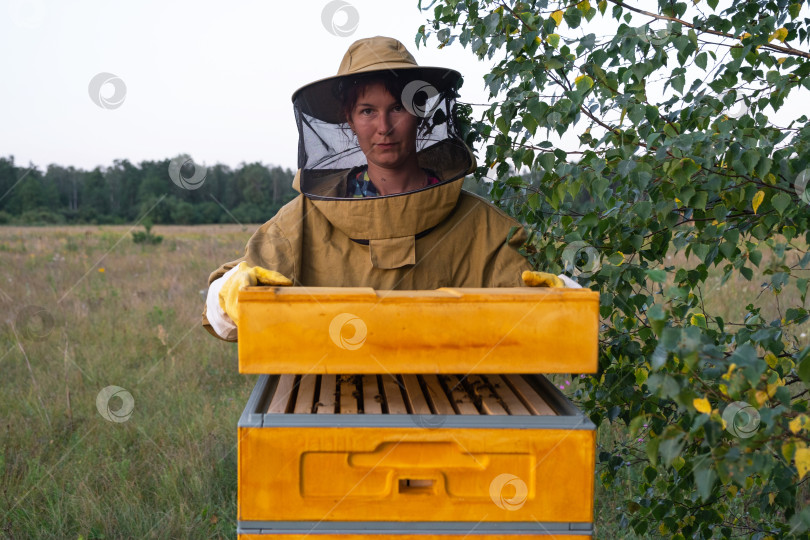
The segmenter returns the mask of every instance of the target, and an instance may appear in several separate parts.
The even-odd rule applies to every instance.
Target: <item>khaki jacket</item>
[[[221,266],[210,275],[209,284],[242,261],[282,273],[299,286],[350,287],[364,286],[382,290],[436,289],[442,287],[523,287],[521,272],[532,269],[528,262],[517,250],[526,240],[526,233],[518,222],[485,200],[461,189],[463,179],[442,183],[412,193],[376,198],[354,199],[336,198],[345,193],[346,170],[310,182],[308,196],[299,195],[256,231],[248,242],[244,256]],[[210,333],[215,334],[203,312],[203,324]],[[295,186],[300,189],[300,179],[297,174]]]

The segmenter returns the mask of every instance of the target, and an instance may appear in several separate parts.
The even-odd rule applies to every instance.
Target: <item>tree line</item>
[[[188,156],[182,155],[171,160],[145,161],[135,165],[128,160],[115,160],[109,168],[97,167],[91,171],[50,164],[43,173],[35,166],[16,166],[13,157],[0,157],[0,225],[91,224],[116,224],[131,223],[144,216],[146,222],[168,224],[263,223],[299,194],[291,187],[295,172],[278,166],[269,167],[260,163],[242,164],[237,170],[220,164],[205,168],[197,180],[195,167]],[[469,178],[464,181],[464,188],[484,197],[489,197],[489,185]],[[181,165],[179,186],[172,180],[169,169],[172,162]]]
[[[144,216],[153,223],[170,224],[250,223],[264,222],[298,194],[291,186],[295,173],[289,169],[257,163],[241,164],[236,170],[221,164],[198,169],[206,174],[198,181],[194,167],[187,156],[135,164],[127,160],[115,160],[109,168],[97,167],[89,171],[50,163],[44,172],[37,167],[16,165],[13,156],[0,157],[0,224],[120,224],[133,222]],[[180,168],[180,186],[172,180],[169,171],[171,162],[184,165]],[[195,179],[191,190],[181,187],[184,179]]]

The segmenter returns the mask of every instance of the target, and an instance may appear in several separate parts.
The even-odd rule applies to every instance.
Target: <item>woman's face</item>
[[[358,97],[357,102],[351,112],[349,124],[357,136],[360,147],[369,163],[387,169],[395,169],[400,167],[410,159],[415,159],[418,118],[407,111],[396,97],[392,96],[382,83],[375,83],[366,87]]]

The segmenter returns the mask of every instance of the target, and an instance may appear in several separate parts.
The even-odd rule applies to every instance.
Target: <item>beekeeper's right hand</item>
[[[282,286],[289,286],[294,285],[292,281],[280,273],[257,266],[251,267],[243,260],[238,266],[235,273],[229,276],[222,286],[219,292],[219,305],[238,327],[238,291],[246,287],[259,285]]]

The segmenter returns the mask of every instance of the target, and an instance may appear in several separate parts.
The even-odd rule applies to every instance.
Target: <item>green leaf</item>
[[[742,162],[745,166],[748,174],[751,174],[754,170],[760,158],[760,153],[755,149],[749,149],[744,152],[740,158]]]
[[[532,114],[528,113],[522,116],[522,122],[524,127],[533,135],[534,135],[538,126],[538,122],[537,121]]]
[[[659,446],[659,452],[663,460],[663,463],[668,466],[672,464],[675,459],[681,456],[685,444],[683,441],[683,434],[678,434],[676,437],[663,440]]]
[[[717,477],[717,474],[711,466],[711,462],[708,457],[698,457],[697,459],[701,459],[705,461],[694,468],[693,473],[698,492],[703,502],[709,501],[712,489]]]
[[[628,116],[634,125],[639,125],[641,121],[645,116],[646,109],[645,105],[633,104],[629,106]]]
[[[567,9],[564,13],[564,19],[571,29],[575,29],[579,27],[582,18],[580,10],[573,6]]]
[[[693,175],[698,172],[701,168],[692,158],[683,158],[672,164],[669,169],[668,174],[671,178],[675,179],[678,186],[682,186],[686,184]]]
[[[657,463],[658,452],[661,441],[661,439],[656,437],[652,439],[647,442],[646,451],[647,456],[652,466],[655,466]]]
[[[501,133],[506,134],[509,132],[510,126],[505,117],[499,116],[496,120],[495,124]]]
[[[671,81],[672,87],[680,93],[682,94],[685,83],[685,77],[682,73],[672,78]]]
[[[666,281],[667,273],[665,270],[657,269],[649,269],[645,271],[647,275],[652,281],[659,283],[663,283]]]
[[[806,384],[810,384],[810,356],[807,356],[802,360],[797,369],[797,373],[802,381]]]
[[[581,75],[575,79],[575,84],[577,91],[583,93],[593,87],[594,83],[592,78],[586,75]]]
[[[696,56],[695,61],[696,65],[705,71],[707,66],[707,62],[708,56],[706,52],[702,52]]]
[[[783,192],[779,192],[773,196],[771,200],[771,204],[776,211],[781,215],[783,215],[785,210],[791,202],[791,197],[787,193]]]

